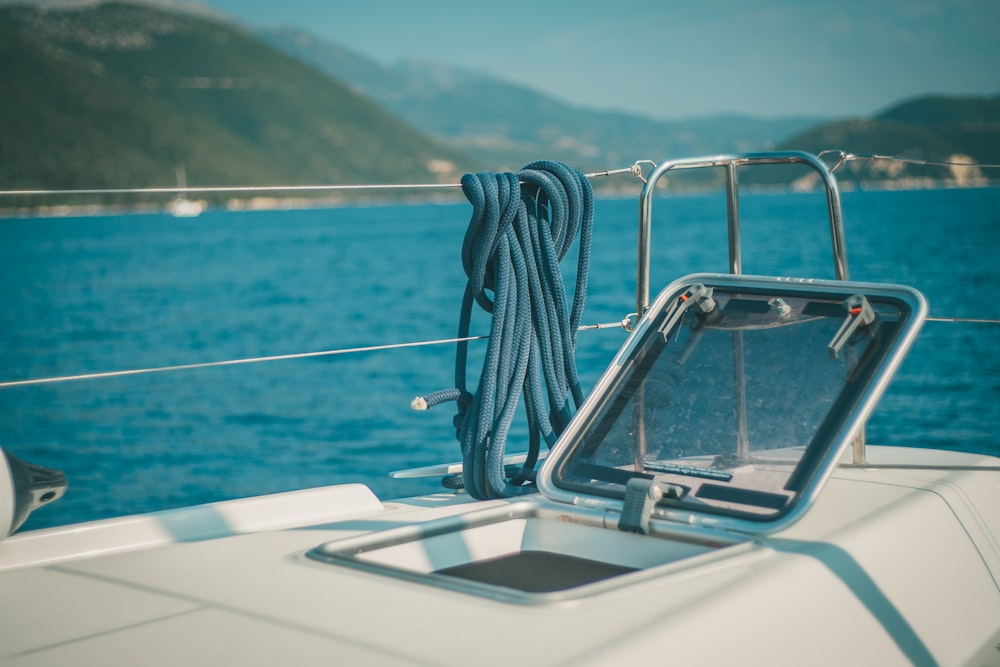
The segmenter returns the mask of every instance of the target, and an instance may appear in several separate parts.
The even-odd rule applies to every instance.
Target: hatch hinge
[[[618,524],[619,531],[649,534],[649,521],[657,502],[663,498],[680,499],[685,495],[686,488],[680,485],[661,482],[654,479],[642,478],[632,478],[627,483],[622,511]]]

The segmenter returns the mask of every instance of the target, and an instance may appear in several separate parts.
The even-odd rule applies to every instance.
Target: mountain
[[[784,142],[783,148],[816,152],[827,149],[842,149],[860,156],[880,155],[904,158],[907,162],[865,159],[847,162],[837,174],[840,182],[864,186],[893,184],[898,187],[915,187],[939,185],[981,185],[997,177],[978,167],[962,167],[958,163],[1000,164],[1000,95],[956,97],[928,96],[909,100],[893,106],[868,119],[848,119],[815,127]],[[952,166],[936,164],[925,165],[920,162],[957,163]]]
[[[229,185],[453,182],[473,165],[466,157],[419,132],[351,88],[269,46],[235,26],[192,15],[164,11],[151,6],[109,3],[75,10],[51,10],[22,6],[0,5],[0,93],[4,102],[0,106],[0,188],[125,188],[175,185],[175,168],[184,164],[189,185]]]
[[[538,91],[475,72],[417,60],[404,61],[386,67],[294,28],[261,30],[258,34],[270,44],[351,85],[419,129],[495,168],[516,169],[533,159],[545,158],[563,160],[586,171],[623,167],[643,158],[659,161],[672,157],[762,150],[829,119],[801,116],[767,119],[736,115],[723,115],[673,121],[658,120],[636,113],[601,112],[570,106]]]
[[[537,91],[478,73],[427,62],[408,60],[387,67],[298,30],[283,28],[258,32],[266,42],[344,81],[421,130],[495,168],[515,169],[539,156],[562,160],[587,171],[623,167],[639,159],[663,160],[668,158],[773,149],[804,150],[815,153],[838,148],[857,154],[891,155],[917,161],[1000,163],[1000,119],[997,98],[929,96],[900,103],[870,119],[837,119],[797,116],[768,119],[733,114],[669,121],[656,120],[640,114],[601,112],[570,106]],[[990,175],[977,168],[926,166],[900,162],[856,160],[838,171],[839,180],[851,185],[876,183],[915,187],[945,184],[973,185],[985,183]],[[773,176],[753,174],[751,182],[793,181],[796,172],[778,169]]]
[[[805,117],[766,119],[737,115],[666,121],[628,113],[607,113],[574,107],[534,90],[474,72],[424,62],[403,61],[388,68],[298,31],[282,30],[256,34],[220,20],[136,4],[110,3],[69,9],[0,5],[0,189],[40,189],[172,187],[182,165],[192,186],[456,182],[465,171],[515,169],[538,158],[561,160],[587,171],[623,168],[638,160],[760,150],[775,147],[816,152],[832,148],[909,158],[911,163],[852,160],[837,172],[843,183],[925,186],[944,183],[974,185],[987,181],[978,168],[921,166],[911,161],[1000,163],[1000,101],[998,97],[966,98],[927,97],[898,104],[869,119],[835,120]],[[637,191],[637,180],[608,178],[594,183],[599,190]],[[0,207],[39,204],[38,199],[2,200]],[[101,201],[136,202],[122,195]]]

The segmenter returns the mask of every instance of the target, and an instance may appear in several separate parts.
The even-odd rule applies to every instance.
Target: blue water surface
[[[455,203],[250,212],[211,211],[190,220],[155,214],[0,220],[0,382],[452,338],[465,282],[459,255],[471,208]],[[320,485],[361,480],[384,499],[437,490],[438,480],[389,480],[388,471],[460,460],[449,404],[421,414],[408,408],[413,396],[454,385],[454,347],[449,344],[16,387],[0,388],[0,444],[22,458],[66,471],[71,487],[62,501],[32,514],[26,529]],[[851,279],[910,284],[926,293],[934,316],[1000,319],[1000,189],[845,192],[844,212]],[[1000,326],[929,322],[868,427],[869,441],[884,444],[942,448],[1000,455],[995,432],[1000,422]],[[824,199],[817,193],[745,195],[742,199],[744,273],[834,277]],[[724,200],[716,195],[659,198],[654,205],[652,284],[654,291],[687,272],[728,270]],[[635,309],[636,200],[598,201],[585,323],[617,322]],[[591,387],[625,338],[623,330],[613,328],[580,333],[578,363],[585,387]],[[469,382],[475,382],[484,344],[475,344]],[[572,284],[577,259],[570,255],[563,266],[568,286]],[[489,331],[483,314],[474,320],[477,334]],[[509,449],[522,447],[516,432]]]

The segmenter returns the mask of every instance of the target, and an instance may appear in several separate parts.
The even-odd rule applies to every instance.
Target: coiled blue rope
[[[589,180],[580,172],[559,162],[539,161],[529,164],[516,174],[484,172],[464,175],[461,187],[474,209],[462,247],[462,263],[468,279],[461,309],[458,338],[468,338],[474,301],[492,315],[491,331],[478,387],[473,394],[466,389],[467,342],[459,342],[456,352],[456,387],[422,397],[424,408],[454,399],[459,404],[454,423],[463,454],[463,482],[470,495],[482,499],[511,496],[533,491],[534,470],[542,439],[551,447],[583,400],[575,359],[577,334],[586,298],[593,220],[593,193]],[[529,438],[527,459],[519,469],[504,468],[506,442],[522,392],[525,398]],[[580,243],[572,307],[568,302],[559,264],[572,247],[578,234]]]

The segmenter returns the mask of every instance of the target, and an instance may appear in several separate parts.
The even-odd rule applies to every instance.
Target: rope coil
[[[463,483],[472,496],[481,499],[511,496],[530,492],[542,439],[551,447],[583,400],[575,362],[576,340],[586,296],[593,222],[593,192],[586,175],[559,162],[539,161],[528,165],[516,174],[483,172],[462,177],[462,190],[474,208],[462,249],[462,261],[468,280],[461,308],[458,338],[468,338],[473,302],[492,315],[491,331],[477,390],[473,393],[466,388],[467,340],[457,344],[455,372],[456,387],[415,399],[414,407],[422,410],[452,399],[459,405],[454,421],[463,456]],[[527,459],[519,469],[504,466],[506,442],[522,392],[525,397],[529,439]],[[577,234],[580,238],[575,288],[570,306],[558,264],[572,248]]]

